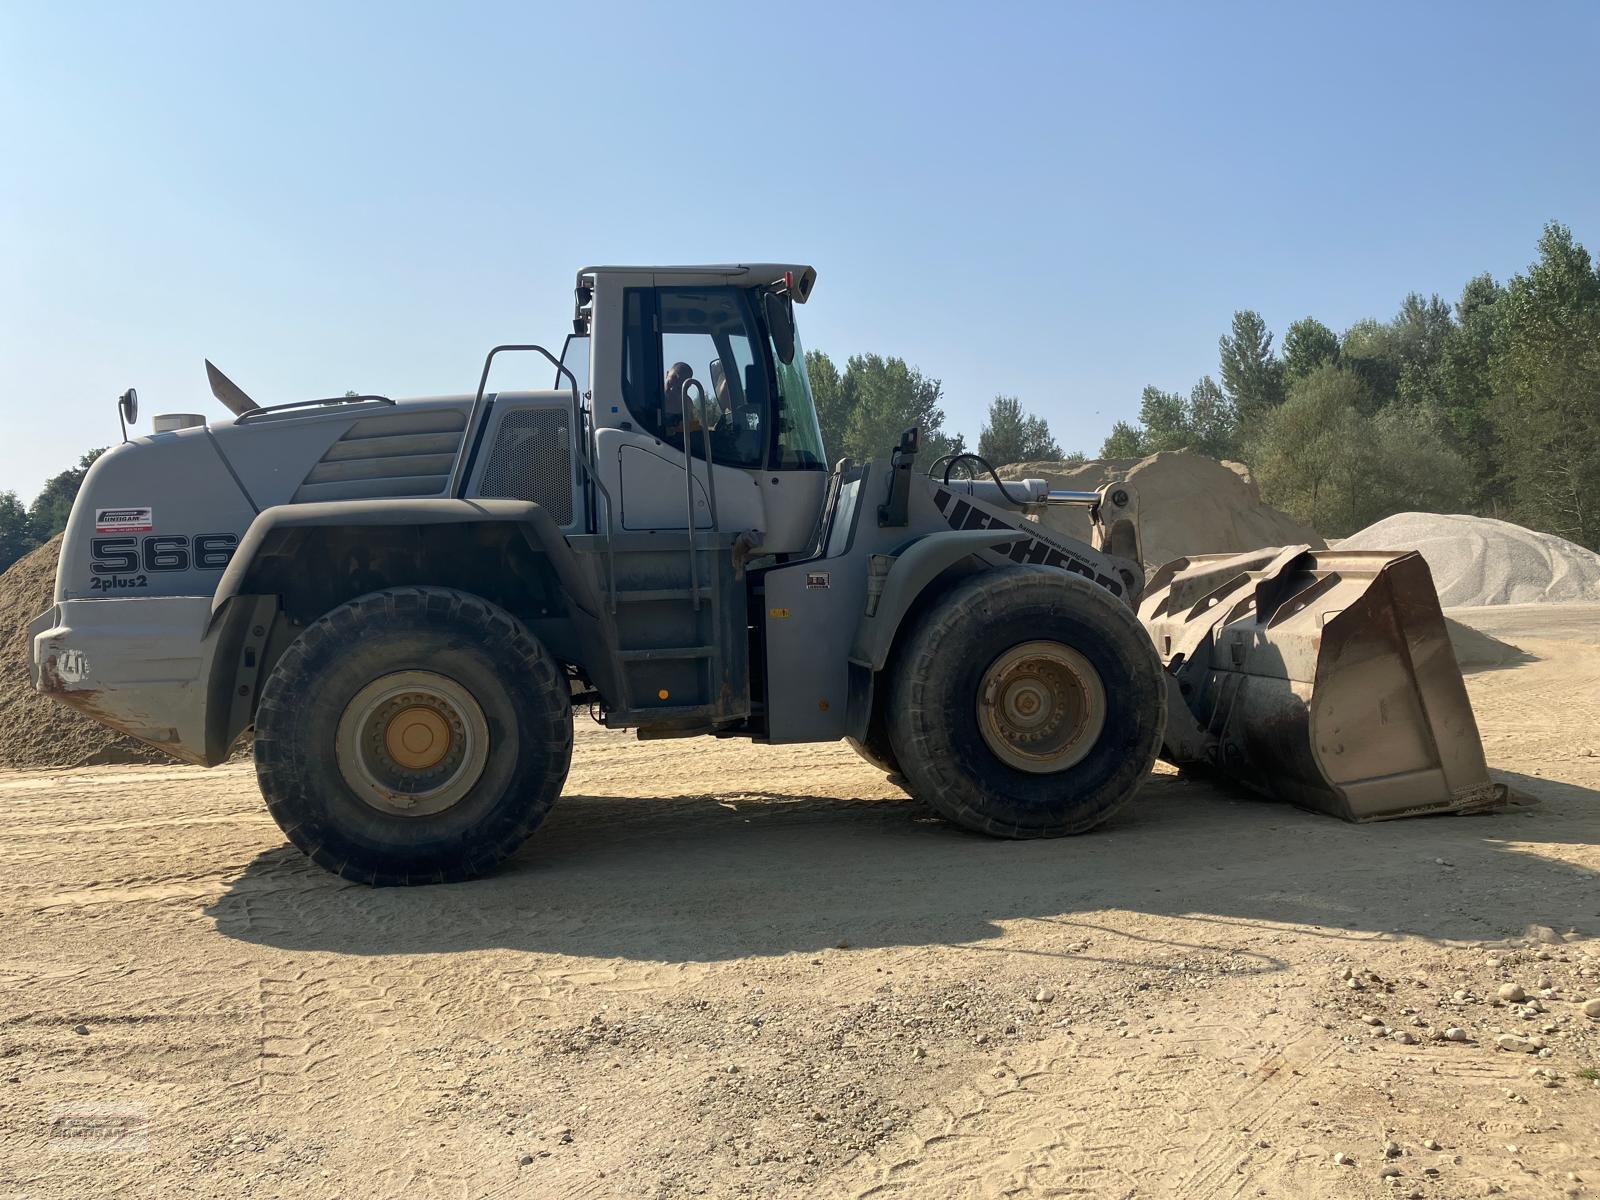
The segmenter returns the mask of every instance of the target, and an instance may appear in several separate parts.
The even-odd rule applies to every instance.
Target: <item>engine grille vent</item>
[[[393,497],[431,497],[443,494],[461,446],[466,414],[453,408],[389,412],[358,420],[330,446],[293,495],[293,502],[325,501]]]
[[[570,413],[565,409],[550,408],[507,412],[501,420],[478,493],[483,498],[501,498],[533,501],[544,507],[558,526],[572,521],[573,502]]]

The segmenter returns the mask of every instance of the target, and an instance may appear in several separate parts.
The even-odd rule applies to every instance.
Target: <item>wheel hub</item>
[[[360,799],[383,812],[402,816],[425,816],[443,811],[461,800],[481,777],[488,755],[488,726],[480,706],[464,686],[445,676],[425,671],[402,671],[380,677],[359,690],[342,713],[337,735],[340,774]]]
[[[1093,746],[1106,722],[1105,690],[1097,671],[1081,653],[1059,642],[1035,641],[1012,647],[993,662],[982,677],[977,704],[980,733],[991,750],[1007,765],[1032,773],[1054,773],[1081,762]]]
[[[390,757],[402,767],[415,771],[425,771],[437,765],[451,751],[453,738],[447,720],[433,709],[424,705],[414,705],[403,710],[390,719],[384,735],[385,746]]]

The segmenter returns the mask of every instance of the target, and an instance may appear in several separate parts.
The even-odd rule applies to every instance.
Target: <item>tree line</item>
[[[1600,549],[1600,271],[1566,226],[1550,222],[1539,239],[1537,260],[1503,284],[1484,273],[1469,280],[1453,305],[1435,295],[1408,294],[1393,318],[1358,320],[1340,335],[1311,315],[1287,326],[1279,350],[1259,313],[1240,310],[1219,342],[1219,383],[1207,375],[1185,395],[1146,387],[1137,422],[1118,422],[1102,449],[1106,457],[1125,457],[1186,447],[1251,465],[1266,498],[1330,536],[1344,535],[1400,510],[1464,512],[1500,517]]]
[[[968,450],[965,436],[945,428],[942,382],[926,376],[902,359],[874,354],[856,354],[847,359],[842,371],[824,351],[807,351],[806,361],[826,450],[835,461],[846,456],[857,462],[882,457],[897,444],[901,431],[915,424],[921,428],[922,459],[927,461]],[[997,395],[991,402],[978,439],[976,452],[995,466],[1034,460],[1082,461],[1081,451],[1064,454],[1043,418],[1026,412],[1016,396]]]

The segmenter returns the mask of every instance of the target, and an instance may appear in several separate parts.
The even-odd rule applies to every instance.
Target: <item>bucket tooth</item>
[[[1174,762],[1209,766],[1259,792],[1356,822],[1430,813],[1475,811],[1505,803],[1508,789],[1490,779],[1478,730],[1427,565],[1417,552],[1315,550],[1294,545],[1235,555],[1205,555],[1176,560],[1154,572],[1139,611],[1185,706],[1170,716],[1163,756]]]

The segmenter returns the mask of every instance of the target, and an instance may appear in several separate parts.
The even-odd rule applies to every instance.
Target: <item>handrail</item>
[[[715,479],[710,427],[706,424],[705,391],[699,381],[692,378],[684,382],[680,407],[685,471],[690,594],[693,607],[697,612],[700,606],[695,538],[695,500],[693,470],[693,431],[689,417],[688,405],[693,402],[693,415],[699,425],[707,468],[708,506],[712,533],[720,532],[715,492]],[[691,386],[698,398],[691,401],[690,393]]]
[[[267,414],[281,412],[288,410],[318,406],[331,406],[372,402],[395,406],[396,402],[389,397],[374,394],[368,395],[334,397],[290,402],[269,406],[259,406],[237,416],[234,422],[235,426],[244,424]]]
[[[483,404],[486,385],[494,357],[503,352],[536,352],[542,355],[568,380],[572,411],[572,442],[577,451],[577,460],[588,479],[600,493],[605,502],[606,515],[607,597],[608,611],[615,613],[615,580],[613,538],[614,509],[609,492],[599,477],[596,464],[590,460],[592,447],[579,432],[584,422],[576,377],[570,369],[543,346],[536,344],[502,344],[494,347],[488,352],[469,414],[461,451],[457,455],[445,494],[463,499],[467,481],[466,474],[486,430],[487,422],[475,430]]]

